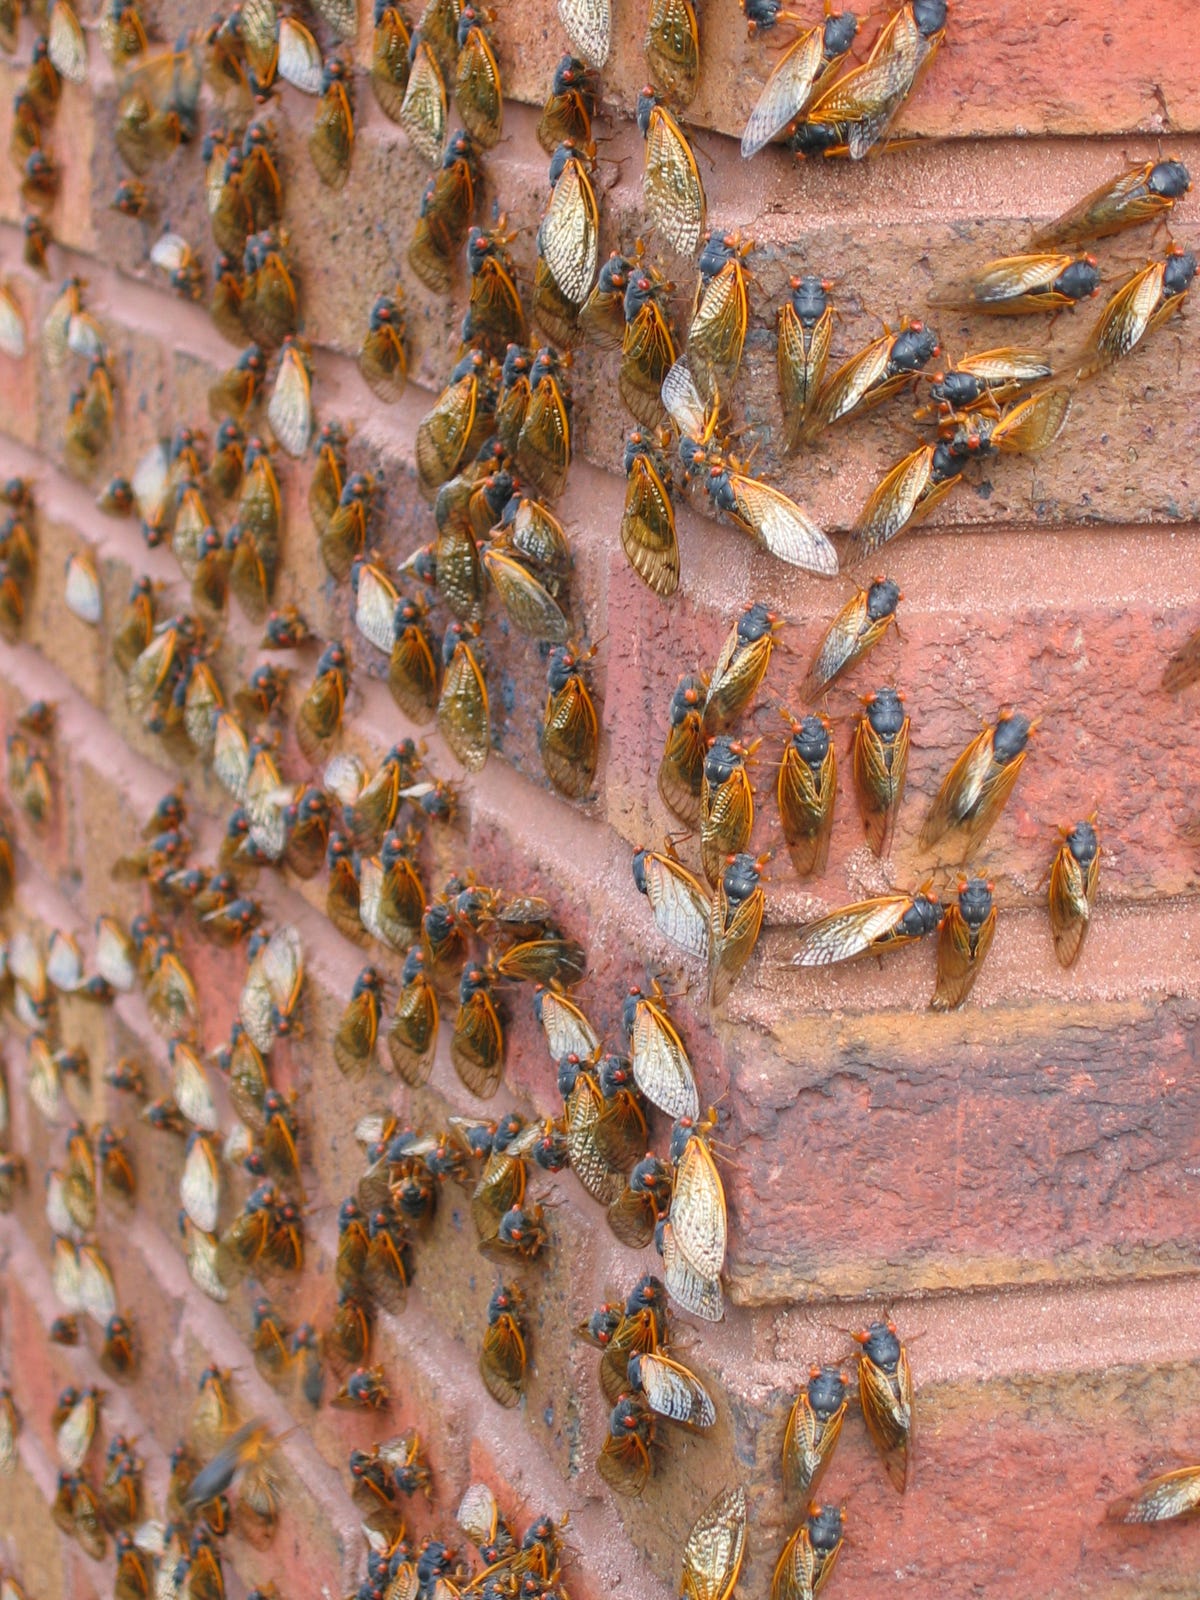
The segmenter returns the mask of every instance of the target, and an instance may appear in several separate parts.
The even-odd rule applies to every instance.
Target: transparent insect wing
[[[651,77],[658,89],[677,106],[686,107],[695,96],[700,66],[699,40],[696,14],[690,0],[652,0],[644,43],[644,50]]]
[[[794,501],[768,484],[736,473],[728,473],[732,497],[730,513],[736,521],[772,554],[786,563],[826,576],[835,575],[838,570],[837,553],[827,536]]]
[[[282,352],[280,366],[267,410],[267,416],[276,440],[284,451],[295,459],[302,459],[307,453],[314,426],[309,373],[305,358],[295,346],[286,343]]]
[[[627,489],[620,530],[622,546],[633,570],[656,593],[666,599],[679,588],[680,562],[673,507],[670,492],[656,462],[644,451],[634,457],[627,468]]]
[[[589,67],[597,69],[605,65],[611,50],[612,19],[611,14],[611,0],[558,0],[558,14],[572,47]]]
[[[676,1248],[698,1274],[707,1279],[718,1279],[724,1264],[727,1236],[726,1210],[723,1186],[706,1139],[696,1132],[688,1140],[677,1164],[670,1216]]]
[[[689,1534],[683,1553],[681,1594],[688,1600],[729,1600],[737,1583],[745,1553],[747,1518],[745,1490],[739,1486],[717,1496],[700,1515]]]
[[[704,232],[707,214],[705,193],[695,158],[688,142],[672,115],[663,106],[655,106],[650,113],[646,139],[643,193],[645,207],[655,229],[670,246],[681,254],[694,256]]]
[[[692,1068],[682,1041],[662,1006],[654,1000],[643,997],[637,1003],[630,1040],[630,1051],[635,1083],[648,1100],[673,1119],[685,1117],[695,1120],[699,1113],[698,1093]]]
[[[281,78],[303,93],[313,96],[321,94],[324,71],[324,63],[319,46],[309,29],[292,16],[285,15],[280,18],[278,45],[278,73]]]
[[[709,951],[708,916],[708,896],[697,880],[678,862],[667,856],[646,851],[641,861],[641,870],[656,924],[663,935],[692,955],[707,959]]]
[[[417,152],[432,166],[438,166],[441,162],[447,127],[447,105],[445,84],[435,54],[423,39],[417,38],[409,65],[407,85],[397,118]]]
[[[1200,1466],[1187,1466],[1150,1479],[1135,1492],[1113,1503],[1109,1508],[1108,1515],[1111,1520],[1132,1524],[1152,1524],[1192,1515],[1200,1506]]]
[[[662,1354],[644,1354],[640,1359],[638,1367],[639,1382],[650,1406],[657,1413],[673,1421],[698,1429],[711,1428],[716,1420],[716,1407],[710,1395],[698,1378],[681,1364]]]
[[[817,83],[823,61],[823,29],[816,26],[800,35],[775,65],[747,122],[741,141],[741,155],[748,160],[786,131],[807,107]]]
[[[854,562],[872,555],[918,520],[923,520],[940,500],[960,481],[961,474],[954,473],[935,485],[932,474],[935,457],[935,446],[920,446],[888,472],[871,493],[852,530],[849,560]]]
[[[876,941],[893,931],[913,904],[908,895],[895,895],[853,905],[830,914],[804,928],[792,959],[794,966],[821,966],[852,959],[868,952]]]
[[[599,222],[595,192],[579,157],[567,161],[555,186],[538,234],[539,253],[559,290],[573,307],[582,307],[592,290],[598,270]]]

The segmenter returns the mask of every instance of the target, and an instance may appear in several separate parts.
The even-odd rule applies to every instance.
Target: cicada
[[[957,452],[951,443],[943,440],[934,445],[922,445],[905,457],[885,475],[870,495],[852,529],[847,561],[852,564],[873,554],[908,528],[923,520],[960,481],[964,462],[970,452],[966,447]]]
[[[478,447],[490,425],[495,406],[495,394],[486,356],[472,349],[457,363],[438,401],[418,425],[414,449],[420,490],[427,499],[433,499],[439,489],[454,477],[472,450]]]
[[[470,3],[463,5],[459,20],[457,36],[458,52],[455,77],[455,100],[466,130],[484,150],[493,148],[501,138],[503,117],[503,94],[499,66],[479,10]]]
[[[792,1406],[785,1431],[782,1459],[783,1480],[788,1493],[804,1496],[815,1490],[836,1446],[849,1404],[849,1374],[834,1367],[813,1366],[806,1384]]]
[[[1051,868],[1049,886],[1049,909],[1051,929],[1057,959],[1064,968],[1070,968],[1079,956],[1089,928],[1097,889],[1101,849],[1094,826],[1097,816],[1079,821],[1070,830],[1064,830],[1062,841]]]
[[[572,799],[584,799],[592,789],[598,756],[599,724],[595,707],[580,668],[585,657],[563,645],[556,645],[551,649],[547,678],[547,698],[544,712],[541,745],[543,766],[547,776],[558,792]]]
[[[710,233],[698,261],[699,276],[687,342],[688,363],[700,374],[708,392],[731,385],[739,368],[748,324],[748,271],[744,259],[753,249],[753,240],[743,240],[737,230],[726,234]]]
[[[650,1243],[659,1222],[665,1219],[668,1213],[673,1180],[672,1168],[654,1155],[648,1155],[636,1163],[623,1190],[607,1207],[607,1219],[615,1237],[629,1248],[641,1249]]]
[[[663,384],[676,359],[674,342],[664,309],[673,286],[655,268],[638,269],[630,273],[623,300],[624,327],[618,381],[621,396],[636,419],[646,427],[656,427],[664,419]]]
[[[859,589],[833,620],[819,644],[800,691],[803,698],[810,703],[818,699],[839,676],[863,658],[882,638],[890,625],[897,621],[896,608],[902,597],[896,582],[880,577],[867,589]]]
[[[1190,1465],[1149,1479],[1135,1491],[1111,1503],[1106,1513],[1109,1520],[1132,1525],[1154,1524],[1192,1515],[1200,1509],[1200,1466]]]
[[[303,981],[303,952],[298,931],[293,927],[287,926],[277,930],[252,953],[239,1004],[240,1018],[248,1036],[261,1052],[269,1052],[277,1037],[295,1031],[294,1015]]]
[[[581,147],[591,142],[591,122],[596,102],[596,85],[594,76],[584,62],[567,53],[560,59],[556,66],[549,95],[543,108],[536,130],[539,144],[547,154],[552,154],[559,144],[567,140]]]
[[[340,190],[348,180],[354,140],[354,119],[349,96],[350,70],[344,61],[335,58],[324,65],[321,84],[321,94],[308,144],[310,154],[319,177],[329,187]]]
[[[835,1507],[823,1507],[813,1502],[809,1507],[806,1519],[786,1543],[773,1574],[771,1600],[815,1600],[831,1575],[843,1545],[844,1511]]]
[[[979,878],[959,880],[958,901],[946,909],[939,925],[936,989],[929,1006],[936,1011],[954,1010],[964,1002],[972,988],[992,943],[996,922],[991,883]]]
[[[1098,294],[1101,275],[1095,260],[1092,256],[1073,257],[1065,253],[1034,253],[993,260],[974,274],[958,289],[930,298],[932,304],[993,315],[1010,315],[1062,310]]]
[[[658,791],[663,802],[682,823],[693,828],[699,823],[704,761],[707,746],[703,710],[708,685],[703,677],[685,675],[678,683],[672,696],[669,715],[670,724],[658,772]]]
[[[778,772],[776,793],[783,834],[797,875],[803,877],[822,872],[827,860],[837,782],[837,761],[827,718],[811,714],[798,721],[791,720],[792,736],[785,745]]]
[[[643,176],[643,203],[651,224],[671,248],[684,255],[695,255],[704,231],[706,219],[706,197],[694,154],[686,137],[672,113],[661,105],[653,87],[646,87],[638,97],[636,120],[645,141],[645,156]]]
[[[341,725],[349,666],[349,656],[343,644],[335,642],[326,646],[318,661],[314,683],[297,709],[296,720],[296,735],[301,751],[310,762],[316,763],[327,752]]]
[[[265,230],[251,236],[247,241],[243,262],[245,276],[242,303],[244,321],[252,336],[268,347],[279,344],[286,335],[296,331],[299,318],[299,302],[291,267],[286,234]]]
[[[543,495],[552,500],[558,498],[564,489],[571,456],[570,404],[562,376],[562,364],[556,351],[542,348],[531,366],[529,377],[530,394],[517,441],[516,458],[519,470]]]
[[[632,430],[627,437],[623,454],[627,485],[620,529],[622,547],[632,568],[652,591],[664,598],[669,597],[678,587],[680,566],[668,465],[662,446],[663,435],[651,436],[639,430]]]
[[[953,830],[962,830],[965,854],[972,854],[986,836],[1006,804],[1025,761],[1029,739],[1039,722],[1005,707],[995,724],[985,728],[967,747],[946,776],[928,814],[920,836],[920,847],[928,852]]]
[[[489,353],[502,358],[510,345],[523,346],[526,339],[526,320],[515,278],[515,266],[507,247],[513,236],[503,230],[504,219],[500,218],[490,232],[473,226],[467,236],[466,257],[471,280],[469,305],[463,338],[482,342]]]
[[[452,752],[469,772],[482,770],[490,752],[491,738],[488,691],[482,670],[470,643],[471,631],[463,622],[452,622],[447,629],[442,646],[443,680],[437,706],[438,725]]]
[[[597,69],[605,65],[611,49],[611,0],[558,0],[558,14],[571,43],[589,67]]]
[[[473,1094],[484,1099],[494,1096],[503,1075],[505,1043],[504,1027],[496,1002],[492,995],[488,974],[481,967],[469,966],[464,969],[460,986],[458,1011],[455,1018],[451,1046],[451,1058],[462,1081]]]
[[[934,406],[939,413],[960,413],[994,406],[1014,397],[1023,387],[1052,377],[1052,367],[1047,357],[1040,352],[1013,347],[999,347],[965,357],[948,370],[933,375],[929,393]],[[919,419],[929,414],[933,408],[923,408],[914,415]]]
[[[778,312],[777,365],[783,414],[784,448],[789,452],[798,447],[809,413],[823,380],[830,345],[834,315],[828,296],[829,283],[812,275],[790,278],[790,295]]]
[[[803,927],[790,960],[794,966],[824,966],[873,954],[880,955],[922,938],[936,930],[942,915],[939,902],[921,891],[910,894],[892,894],[847,906]]]
[[[823,24],[805,31],[790,45],[774,67],[751,113],[741,139],[741,153],[744,159],[750,159],[773,140],[787,133],[816,97],[830,81],[846,57],[857,33],[858,21],[852,12],[838,13],[827,12]]]
[[[865,1423],[894,1487],[902,1494],[906,1488],[911,1456],[913,1423],[912,1410],[913,1400],[911,1379],[907,1354],[892,1322],[877,1322],[852,1335],[861,1347],[859,1358],[859,1395]]]
[[[404,313],[402,288],[398,285],[395,291],[377,297],[370,310],[368,330],[359,351],[359,370],[367,384],[378,397],[388,403],[396,403],[403,391],[407,377],[407,357],[405,347],[406,322]]]
[[[655,1441],[654,1415],[647,1403],[640,1395],[626,1393],[619,1396],[610,1415],[608,1432],[596,1463],[597,1472],[615,1492],[631,1498],[640,1497],[653,1471],[652,1449]]]
[[[333,1038],[333,1052],[336,1063],[344,1075],[360,1079],[374,1062],[382,1005],[382,979],[374,967],[366,967],[356,977],[350,999]]]
[[[747,1513],[745,1489],[740,1485],[733,1489],[726,1489],[707,1506],[691,1529],[683,1550],[681,1594],[696,1600],[730,1600],[737,1583],[745,1554]]]
[[[877,406],[913,382],[920,371],[940,350],[938,334],[919,321],[904,323],[898,333],[887,332],[846,361],[823,383],[809,407],[799,438],[812,443],[826,427],[844,417],[861,414]]]
[[[636,988],[630,990],[623,1007],[623,1022],[628,1040],[634,1081],[647,1100],[674,1119],[686,1118],[695,1121],[699,1115],[699,1100],[693,1070],[684,1044],[668,1013],[662,991],[656,983],[648,996]]]
[[[656,925],[661,933],[690,954],[707,959],[709,952],[709,898],[703,886],[681,863],[669,845],[666,854],[643,849],[634,852],[632,868],[635,885],[649,900]]]
[[[1191,188],[1190,176],[1185,165],[1176,158],[1165,158],[1135,166],[1103,185],[1060,216],[1037,231],[1032,242],[1038,249],[1064,243],[1079,243],[1108,236],[1145,222],[1162,220]]]
[[[447,104],[445,83],[436,55],[419,31],[410,44],[406,66],[406,84],[395,118],[405,130],[413,147],[431,166],[437,166],[441,159],[446,130]]]
[[[837,130],[831,151],[847,154],[852,160],[862,159],[885,134],[906,98],[911,94],[944,39],[947,14],[947,0],[906,0],[879,32],[867,60],[825,89],[810,105],[803,127]]]
[[[1127,280],[1112,296],[1090,333],[1083,350],[1078,374],[1080,378],[1088,377],[1131,353],[1149,333],[1179,311],[1196,275],[1197,263],[1195,254],[1174,246],[1162,262],[1153,262]]]
[[[762,683],[775,646],[775,634],[781,622],[777,615],[761,602],[752,604],[737,620],[726,638],[709,682],[703,709],[704,732],[711,734],[729,727],[742,713]]]
[[[625,331],[624,299],[631,276],[640,264],[640,252],[634,261],[614,250],[600,268],[596,282],[579,315],[580,327],[599,348],[610,349],[621,345]]]
[[[394,1068],[410,1087],[419,1087],[428,1077],[437,1040],[438,1004],[436,992],[426,973],[424,951],[415,943],[407,953],[401,977],[401,986],[392,1020],[387,1033],[387,1044]]]
[[[761,930],[766,898],[760,880],[767,857],[754,858],[741,852],[731,857],[725,866],[712,899],[709,916],[709,1004],[714,1007],[722,1005],[753,952]]]
[[[374,482],[369,475],[356,472],[346,479],[337,504],[318,537],[318,551],[326,568],[337,581],[344,582],[351,574],[355,560],[364,552],[371,523]]]
[[[549,167],[550,199],[537,232],[538,256],[567,304],[577,311],[586,302],[596,280],[598,262],[599,210],[592,179],[594,150],[566,139],[554,150]]]
[[[885,688],[863,698],[864,711],[857,722],[852,747],[852,764],[855,786],[868,843],[877,856],[884,855],[904,791],[908,761],[910,720],[903,710],[903,696],[893,689]]]
[[[514,1288],[500,1284],[493,1293],[488,1304],[488,1327],[484,1335],[479,1364],[481,1375],[489,1393],[500,1405],[509,1408],[517,1406],[525,1388],[527,1351],[520,1296]]]
[[[370,79],[377,103],[386,116],[395,123],[401,121],[400,113],[408,83],[410,36],[403,17],[391,0],[375,0]]]
[[[452,279],[452,263],[465,238],[474,208],[479,176],[477,153],[474,143],[465,131],[459,130],[449,140],[438,173],[428,181],[422,195],[417,226],[408,250],[409,264],[425,286],[437,293],[447,292]]]
[[[754,811],[753,793],[745,763],[757,743],[748,746],[725,735],[718,735],[709,741],[704,763],[701,799],[701,855],[704,871],[711,887],[718,883],[727,857],[745,849],[752,831]]]
[[[681,108],[688,106],[695,97],[700,65],[700,49],[696,13],[690,0],[652,0],[643,47],[650,75],[658,91]]]

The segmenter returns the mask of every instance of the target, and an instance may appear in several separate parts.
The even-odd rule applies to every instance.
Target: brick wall
[[[909,791],[892,860],[882,867],[862,849],[845,760],[828,871],[802,886],[776,854],[760,951],[723,1011],[708,1015],[702,975],[660,941],[629,879],[629,852],[672,827],[653,783],[676,677],[712,663],[733,616],[757,598],[788,620],[749,732],[759,736],[757,849],[778,844],[771,786],[782,737],[775,700],[792,706],[814,640],[850,588],[786,569],[679,498],[683,584],[667,605],[639,585],[620,552],[622,414],[612,355],[582,347],[573,367],[575,458],[559,510],[573,541],[576,632],[600,645],[591,671],[603,729],[596,799],[574,806],[546,788],[536,747],[545,672],[536,650],[486,626],[497,754],[462,787],[459,821],[430,837],[429,883],[469,865],[482,881],[547,897],[590,956],[580,1001],[617,1045],[623,991],[656,972],[671,986],[705,1101],[717,1102],[730,1227],[727,1319],[713,1328],[676,1318],[684,1357],[712,1381],[720,1418],[711,1436],[672,1436],[642,1501],[616,1502],[593,1470],[607,1416],[574,1324],[658,1263],[619,1246],[570,1173],[539,1181],[552,1238],[542,1262],[516,1271],[529,1301],[533,1373],[522,1409],[502,1412],[485,1394],[475,1366],[495,1271],[476,1253],[465,1193],[445,1191],[402,1317],[380,1316],[374,1349],[395,1397],[386,1421],[324,1407],[313,1420],[266,1387],[249,1357],[250,1291],[218,1308],[187,1277],[174,1227],[182,1147],[147,1127],[103,1080],[103,1066],[129,1053],[165,1085],[165,1050],[138,995],[107,1008],[61,999],[58,1030],[91,1058],[89,1120],[127,1126],[142,1190],[132,1221],[103,1208],[98,1235],[142,1348],[137,1381],[107,1388],[103,1429],[136,1436],[155,1500],[203,1366],[231,1367],[242,1406],[280,1432],[285,1514],[271,1550],[226,1541],[228,1592],[275,1578],[281,1595],[342,1594],[362,1575],[364,1550],[345,1472],[348,1449],[416,1424],[434,1467],[434,1500],[410,1508],[416,1534],[445,1533],[465,1484],[482,1477],[516,1519],[567,1510],[571,1595],[666,1596],[692,1519],[725,1483],[746,1483],[752,1523],[743,1592],[763,1594],[795,1510],[780,1495],[778,1452],[791,1395],[812,1360],[849,1360],[847,1331],[888,1309],[911,1344],[918,1438],[914,1479],[903,1499],[890,1491],[855,1415],[823,1490],[847,1506],[849,1539],[834,1584],[847,1600],[892,1587],[928,1596],[1193,1596],[1200,1528],[1118,1531],[1102,1521],[1109,1498],[1196,1451],[1200,1405],[1196,852],[1182,825],[1195,809],[1194,690],[1172,699],[1158,688],[1164,660],[1200,619],[1195,336],[1186,317],[1078,395],[1065,435],[1042,457],[999,460],[877,563],[903,586],[902,630],[828,699],[841,752],[859,692],[881,681],[903,685],[914,722]],[[1166,150],[1200,169],[1200,39],[1170,0],[1114,8],[1094,1],[956,0],[946,45],[897,127],[921,139],[857,165],[794,163],[779,149],[743,165],[735,142],[775,46],[748,39],[734,0],[703,0],[703,82],[690,114],[713,224],[754,236],[751,326],[735,409],[763,435],[762,459],[830,531],[846,528],[880,472],[913,446],[911,405],[896,402],[785,464],[774,459],[774,314],[790,273],[813,270],[836,283],[835,353],[848,354],[968,267],[1023,247],[1029,231],[1122,166]],[[49,144],[63,165],[47,282],[23,266],[15,170],[0,167],[0,261],[31,335],[23,362],[0,356],[0,473],[33,480],[40,559],[19,644],[0,647],[2,724],[37,696],[56,701],[53,815],[39,832],[17,821],[18,891],[10,925],[87,931],[99,910],[133,917],[145,891],[109,875],[165,787],[186,780],[199,859],[213,859],[228,801],[196,762],[182,772],[131,714],[105,638],[64,609],[62,567],[73,550],[95,553],[108,628],[142,572],[185,601],[174,557],[94,507],[95,490],[181,422],[207,427],[207,386],[233,357],[203,307],[171,296],[147,258],[156,231],[108,208],[122,170],[110,135],[117,86],[94,37],[87,86],[66,84]],[[313,103],[287,87],[273,104],[318,417],[351,430],[350,460],[382,486],[374,542],[394,562],[434,535],[412,468],[414,430],[447,376],[465,296],[430,296],[404,262],[426,169],[359,81],[352,177],[341,195],[320,186],[304,147]],[[791,928],[824,909],[924,877],[918,823],[953,755],[1006,702],[1045,716],[1015,796],[980,856],[1001,907],[994,951],[962,1012],[930,1014],[931,949],[812,974],[785,965]],[[16,1474],[0,1481],[0,1556],[34,1597],[105,1594],[113,1576],[53,1528],[55,1394],[99,1375],[91,1352],[46,1343],[55,1305],[39,1176],[62,1146],[27,1100],[22,1030],[10,1023],[6,1051],[13,1135],[34,1181],[1,1224],[0,1366],[24,1421]],[[270,1293],[288,1323],[329,1316],[337,1206],[362,1171],[353,1120],[380,1105],[427,1129],[480,1109],[454,1076],[444,1040],[428,1087],[342,1080],[327,1044],[364,957],[323,918],[324,882],[264,872],[254,888],[272,922],[295,922],[307,952],[304,1038],[275,1050],[274,1079],[300,1095],[310,1264]],[[485,159],[484,203],[507,211],[527,288],[547,167],[533,128],[564,39],[551,0],[500,5],[493,30],[507,95],[504,142]],[[342,747],[375,761],[401,735],[422,736],[434,775],[463,777],[437,733],[406,726],[318,559],[307,510],[309,465],[278,457],[286,521],[276,603],[299,602],[320,638],[349,638],[356,658]],[[67,376],[43,366],[35,330],[65,275],[79,273],[113,353],[115,442],[91,483],[63,470]],[[601,142],[602,251],[646,233],[633,105],[642,80],[643,7],[617,0]],[[1042,884],[1062,824],[1096,808],[1105,850],[1097,921],[1078,967],[1064,974],[1052,958]],[[394,407],[372,398],[354,362],[372,301],[401,277],[408,296],[410,384]],[[556,1113],[554,1071],[522,994],[512,1002],[506,1082],[488,1112]],[[181,933],[211,1049],[227,1036],[246,959]],[[148,176],[161,215],[213,263],[195,146]],[[257,662],[258,629],[231,607],[213,666],[230,688]],[[1095,314],[1091,308],[1016,333],[1065,357]],[[959,314],[936,318],[948,354],[1006,340]],[[1153,247],[1144,231],[1099,246],[1107,286]],[[166,41],[201,17],[165,0],[144,12],[150,37]],[[685,321],[694,270],[650,242]],[[34,33],[26,21],[15,57],[0,60],[0,104],[21,85]],[[1180,207],[1173,232],[1189,244],[1194,198]],[[369,57],[370,18],[361,6],[357,61]],[[316,655],[297,658],[294,685],[307,683]],[[286,775],[309,776],[290,739]]]

